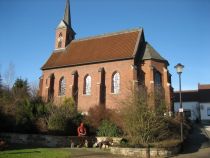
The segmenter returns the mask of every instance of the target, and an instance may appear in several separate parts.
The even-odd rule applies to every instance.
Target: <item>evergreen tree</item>
[[[17,78],[13,86],[12,90],[15,94],[20,96],[21,97],[25,97],[23,98],[28,97],[29,97],[30,92],[30,88],[27,80],[24,80],[20,78]]]

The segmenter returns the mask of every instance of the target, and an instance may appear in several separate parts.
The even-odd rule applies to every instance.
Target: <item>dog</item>
[[[88,140],[85,140],[84,146],[87,148],[89,147],[89,143]]]
[[[97,145],[100,149],[104,146],[105,149],[108,148],[113,145],[113,140],[104,140],[106,141],[102,141],[97,144]]]

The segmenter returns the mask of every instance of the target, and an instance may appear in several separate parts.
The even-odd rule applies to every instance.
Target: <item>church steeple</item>
[[[71,19],[70,12],[70,7],[69,0],[66,0],[66,6],[64,15],[64,19],[63,19],[66,23],[67,25],[71,27],[71,21],[70,17]]]
[[[56,29],[56,34],[55,49],[59,49],[64,48],[73,40],[74,40],[75,36],[76,33],[74,31],[71,26],[71,22],[70,9],[70,5],[69,0],[66,0],[66,5],[64,15],[63,21],[62,19],[61,21]]]

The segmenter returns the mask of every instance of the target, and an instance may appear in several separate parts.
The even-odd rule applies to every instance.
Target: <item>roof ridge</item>
[[[132,32],[139,31],[143,30],[143,28],[137,27],[138,28],[129,29],[116,32],[108,33],[106,33],[94,36],[85,37],[80,39],[76,39],[71,42],[78,42],[87,40],[94,39],[102,38],[112,36],[123,34]]]

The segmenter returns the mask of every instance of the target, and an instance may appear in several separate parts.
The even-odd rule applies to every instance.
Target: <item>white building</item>
[[[210,84],[206,85],[204,85],[198,84],[198,90],[194,90],[182,91],[182,103],[185,115],[187,117],[193,121],[197,120],[201,120],[202,122],[206,122],[207,120],[210,124]],[[177,112],[179,111],[180,104],[179,93],[177,90],[175,93],[174,91],[174,111]]]

